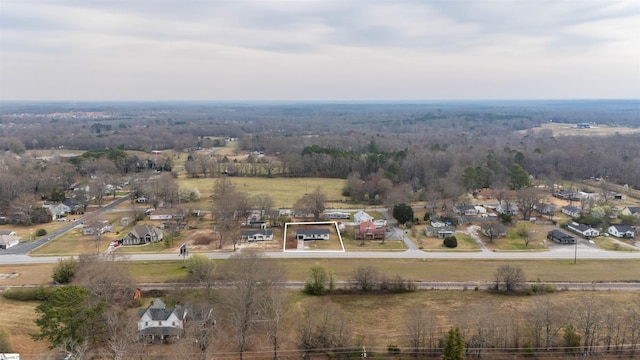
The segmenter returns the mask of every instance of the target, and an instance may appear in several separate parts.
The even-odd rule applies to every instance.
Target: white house
[[[149,219],[152,220],[166,220],[179,219],[183,218],[183,214],[177,210],[175,209],[163,209],[159,210],[151,211],[149,215]]]
[[[47,208],[52,216],[52,220],[55,220],[68,214],[71,212],[71,208],[68,206],[62,203],[58,204],[46,204],[42,207]]]
[[[264,230],[253,230],[243,231],[241,234],[241,240],[251,242],[260,241],[269,241],[273,240],[273,230],[268,230],[262,229]]]
[[[456,214],[468,216],[474,216],[478,215],[478,211],[475,206],[463,205],[454,205],[453,210]]]
[[[563,206],[561,212],[564,214],[573,217],[579,217],[581,214],[581,210],[578,208],[574,206]]]
[[[640,218],[640,207],[626,207],[619,213],[622,215],[633,215]]]
[[[316,240],[328,240],[330,237],[330,233],[329,229],[298,229],[296,232],[296,239],[305,241]]]
[[[512,203],[508,203],[503,206],[502,204],[498,204],[495,208],[495,211],[501,214],[505,214],[513,216],[517,214],[518,208],[516,204]]]
[[[329,212],[325,212],[324,214],[324,217],[328,219],[350,219],[350,214],[345,212],[333,211]]]
[[[187,314],[187,310],[179,304],[172,308],[167,308],[164,302],[156,298],[147,308],[139,309],[137,326],[139,335],[153,339],[165,339],[169,337],[174,337],[179,338],[184,332],[184,324]]]
[[[374,218],[362,210],[358,210],[354,215],[354,221],[358,224],[364,222],[373,222],[374,220]]]
[[[575,222],[570,222],[567,226],[568,229],[586,238],[589,238],[598,237],[600,232],[594,229],[589,226]]]
[[[626,225],[611,225],[608,229],[608,233],[614,236],[621,238],[633,238],[635,235],[635,230],[632,226]]]

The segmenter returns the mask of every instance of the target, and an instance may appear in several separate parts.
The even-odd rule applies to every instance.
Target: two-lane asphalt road
[[[581,244],[576,247],[571,245],[555,247],[548,251],[514,252],[427,252],[419,250],[411,250],[388,252],[341,252],[305,251],[265,252],[265,256],[276,259],[298,258],[317,259],[327,258],[336,259],[448,259],[505,260],[555,260],[560,259],[571,260],[575,258],[579,260],[612,259],[631,259],[640,260],[640,252],[608,251],[593,248],[586,245]],[[33,257],[21,254],[0,256],[0,265],[9,264],[23,264],[54,263],[58,261],[59,257]],[[125,255],[130,261],[159,261],[182,260],[177,252],[173,254],[162,253],[152,254],[129,254]],[[225,259],[231,256],[233,252],[205,253],[210,259]]]
[[[61,228],[34,241],[26,242],[20,242],[19,244],[8,249],[1,250],[0,255],[25,255],[59,236],[71,230],[88,219],[111,210],[129,199],[129,197],[122,197],[90,213],[86,213],[86,215],[69,223]],[[0,256],[1,258],[5,256]]]

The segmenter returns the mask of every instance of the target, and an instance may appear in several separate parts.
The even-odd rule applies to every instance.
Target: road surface
[[[115,207],[128,200],[129,200],[129,197],[122,197],[90,213],[86,213],[83,217],[70,222],[63,227],[34,241],[26,242],[20,242],[19,244],[8,249],[1,250],[0,255],[25,255],[61,235],[80,225],[85,221],[102,213],[109,211]],[[1,259],[4,256],[0,256]]]

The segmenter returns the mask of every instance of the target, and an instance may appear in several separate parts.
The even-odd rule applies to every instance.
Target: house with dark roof
[[[566,206],[562,207],[561,212],[566,215],[573,217],[579,217],[581,214],[581,210],[577,207],[569,205],[570,206]]]
[[[591,238],[600,236],[600,232],[590,226],[583,224],[578,223],[574,221],[571,221],[571,222],[567,224],[567,229],[568,229],[573,232],[586,238]]]
[[[161,229],[150,225],[138,225],[133,228],[122,240],[122,245],[137,245],[158,242],[162,241],[163,237],[163,233]]]
[[[551,240],[559,244],[576,244],[578,240],[574,237],[563,232],[559,230],[551,230],[553,231],[549,231],[547,235],[547,239]]]
[[[569,222],[567,225],[567,229],[586,238],[590,238],[597,237],[600,235],[598,230],[596,230],[587,225],[575,222]]]
[[[608,233],[614,236],[621,238],[633,238],[635,235],[635,229],[633,226],[625,225],[611,225],[608,229]]]
[[[296,239],[305,241],[320,240],[328,240],[330,237],[330,233],[329,229],[298,229],[296,232]]]
[[[623,215],[632,215],[640,218],[640,207],[625,207],[625,208],[621,210],[620,214]]]
[[[151,338],[153,340],[157,339],[162,340],[172,337],[179,338],[184,334],[184,325],[187,314],[187,310],[179,304],[171,308],[167,308],[164,302],[157,298],[146,308],[139,309],[137,326],[139,335],[143,337]]]
[[[253,230],[243,231],[241,234],[241,240],[249,242],[262,241],[269,241],[273,240],[273,230],[260,229],[262,230]]]

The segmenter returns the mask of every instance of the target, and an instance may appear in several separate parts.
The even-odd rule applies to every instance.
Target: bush
[[[47,233],[46,229],[42,228],[40,228],[36,230],[36,236],[42,237],[40,236],[45,236]]]
[[[389,344],[387,347],[387,352],[390,354],[399,354],[401,351],[399,347],[397,345],[393,344]]]
[[[310,295],[323,295],[328,292],[333,290],[335,283],[334,279],[333,274],[327,272],[323,266],[318,263],[310,268],[309,274],[304,288],[304,292]]]
[[[539,295],[544,294],[555,293],[557,290],[556,286],[555,286],[551,284],[546,284],[538,281],[534,284],[528,287],[526,291],[528,295]]]
[[[60,258],[56,267],[53,272],[52,277],[54,282],[60,284],[68,284],[72,279],[74,277],[77,266],[77,261],[72,257],[67,258]]]
[[[9,332],[4,328],[0,328],[0,353],[8,353],[12,352],[11,349],[10,343]]]
[[[457,243],[457,238],[454,236],[449,236],[445,238],[443,242],[444,246],[448,248],[456,248],[458,244]]]
[[[3,297],[7,299],[19,301],[42,301],[48,298],[50,294],[54,291],[54,288],[41,286],[40,287],[24,288],[11,288],[7,289],[2,292]]]

